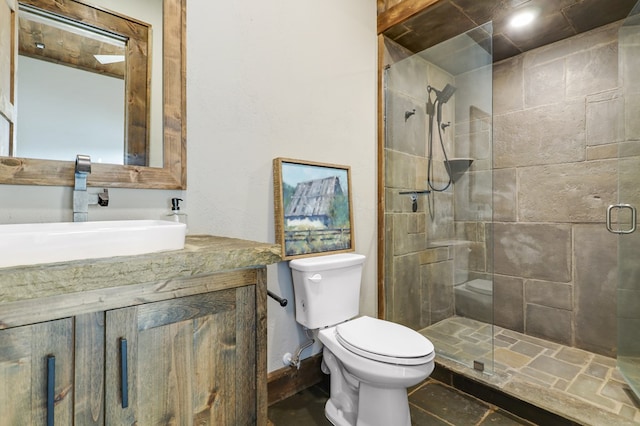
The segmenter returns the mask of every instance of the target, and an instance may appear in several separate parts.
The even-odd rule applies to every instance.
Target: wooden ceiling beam
[[[378,15],[377,22],[377,28],[378,34],[382,34],[382,33],[395,25],[403,22],[438,2],[444,0],[405,0]]]

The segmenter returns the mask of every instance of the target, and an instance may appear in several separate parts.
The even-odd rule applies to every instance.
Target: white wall
[[[272,158],[283,157],[350,165],[352,174],[356,251],[368,257],[364,279],[366,285],[362,294],[362,311],[375,316],[376,284],[376,147],[375,128],[376,106],[376,3],[369,0],[330,0],[326,1],[292,0],[270,2],[254,1],[242,2],[199,2],[197,8],[188,8],[188,107],[189,119],[188,200],[190,228],[207,233],[273,242],[275,238],[273,208]],[[290,271],[286,262],[268,269],[269,288],[292,302],[284,309],[269,299],[268,324],[269,372],[282,367],[282,354],[296,350],[304,335],[295,321]]]
[[[361,298],[361,313],[372,315],[376,314],[376,45],[376,4],[370,0],[282,0],[278,2],[248,1],[217,2],[189,0],[187,13],[188,189],[184,191],[110,189],[110,207],[91,207],[89,215],[94,220],[117,218],[157,218],[167,210],[169,197],[180,196],[185,199],[184,208],[189,215],[189,232],[212,234],[268,242],[275,242],[273,203],[272,159],[279,156],[351,166],[356,251],[367,256]],[[0,186],[0,223],[36,222],[71,219],[71,188]],[[268,324],[269,372],[282,367],[282,354],[295,351],[304,336],[294,317],[291,278],[287,263],[268,267],[269,289],[292,301],[286,309],[269,299]]]

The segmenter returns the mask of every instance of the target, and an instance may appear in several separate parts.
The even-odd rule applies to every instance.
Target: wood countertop
[[[279,262],[281,258],[280,245],[223,237],[204,235],[193,235],[186,238],[184,250],[151,253],[141,255],[79,260],[75,261],[3,268],[0,269],[0,314],[2,310],[2,304],[64,295],[110,288],[152,283],[159,285],[164,281],[176,280],[227,271],[260,267]]]

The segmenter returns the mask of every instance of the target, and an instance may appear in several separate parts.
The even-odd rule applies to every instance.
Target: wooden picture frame
[[[323,254],[329,254],[354,251],[353,213],[351,192],[350,167],[345,166],[281,158],[273,159],[275,220],[276,242],[282,246],[282,259],[286,260]]]

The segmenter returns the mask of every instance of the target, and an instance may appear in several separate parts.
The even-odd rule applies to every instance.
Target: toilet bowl
[[[410,328],[390,322],[365,316],[355,318],[359,309],[359,295],[362,267],[365,257],[357,254],[347,253],[292,260],[290,264],[292,271],[296,309],[296,320],[302,325],[312,330],[323,344],[323,372],[330,374],[330,397],[325,407],[325,415],[335,426],[411,426],[407,388],[425,380],[434,369],[435,350],[433,344],[425,337]]]
[[[433,372],[435,354],[433,346],[430,341],[418,333],[404,326],[365,316],[331,327],[320,330],[318,334],[319,340],[324,344],[323,361],[331,375],[331,397],[326,406],[325,413],[327,417],[334,425],[341,426],[355,425],[362,426],[375,426],[390,425],[407,426],[411,425],[407,393],[407,388],[425,380]]]

